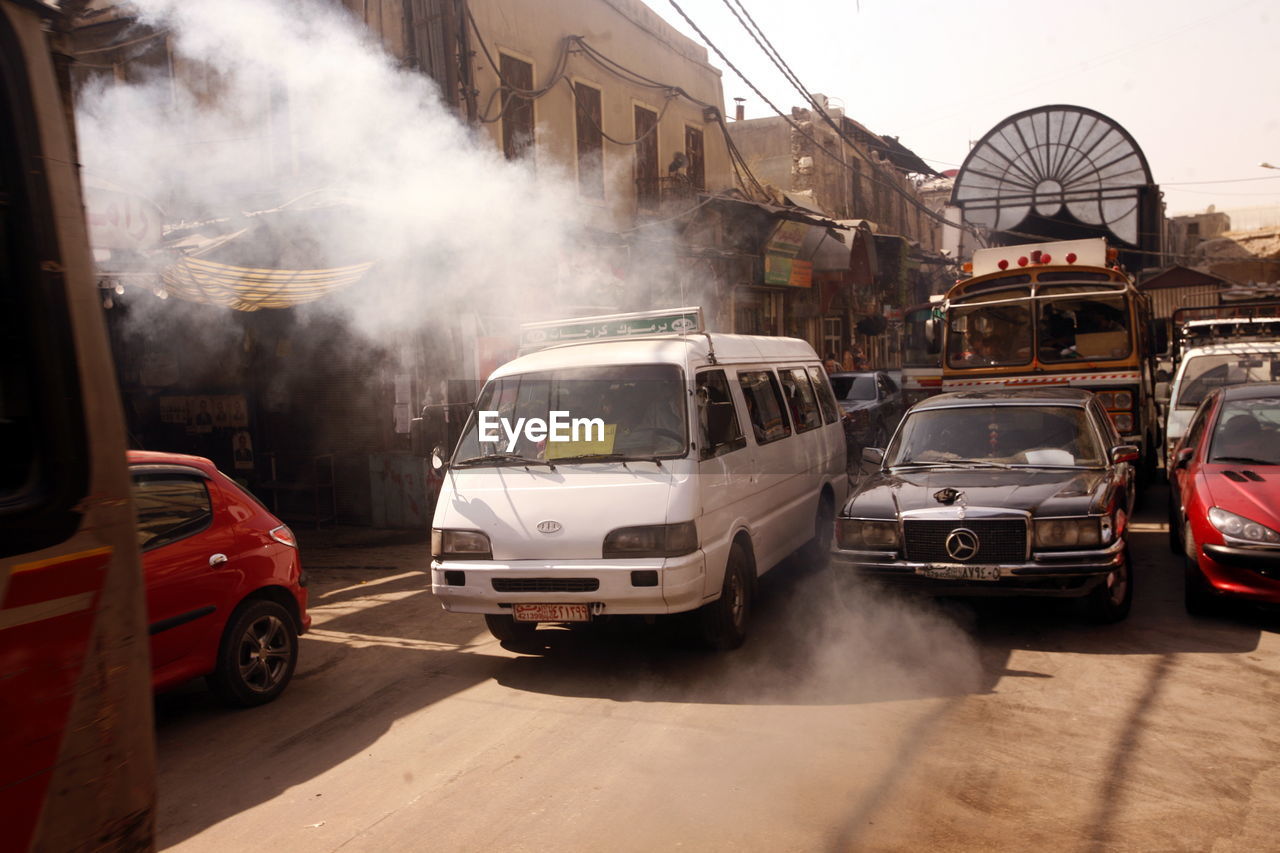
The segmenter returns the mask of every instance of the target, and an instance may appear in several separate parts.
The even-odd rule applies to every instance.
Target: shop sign
[[[768,284],[807,288],[812,287],[813,271],[813,266],[812,262],[774,255],[766,255],[764,269],[764,283]]]
[[[669,334],[687,334],[701,332],[704,328],[700,306],[669,311],[641,312],[521,325],[520,349],[527,349],[567,342]]]

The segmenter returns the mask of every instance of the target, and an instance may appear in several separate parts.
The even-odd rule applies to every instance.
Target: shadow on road
[[[869,593],[842,597],[828,573],[791,560],[762,579],[752,634],[744,648],[726,654],[695,650],[679,622],[601,624],[583,630],[539,629],[540,654],[512,656],[487,638],[480,617],[443,614],[420,573],[395,575],[346,569],[318,569],[311,588],[316,627],[303,641],[300,666],[287,692],[274,704],[241,713],[220,709],[199,683],[156,700],[161,786],[160,843],[167,846],[306,783],[370,749],[398,720],[489,680],[516,691],[626,702],[786,705],[839,705],[964,696],[995,692],[1010,680],[1055,678],[1055,673],[1010,668],[1010,657],[1018,650],[1114,655],[1148,655],[1166,663],[1154,668],[1145,695],[1154,698],[1180,653],[1236,654],[1256,649],[1261,631],[1276,631],[1275,617],[1244,612],[1229,619],[1194,620],[1181,611],[1181,570],[1165,547],[1159,530],[1132,533],[1135,556],[1135,607],[1128,621],[1114,626],[1087,626],[1063,603],[1039,601],[941,602],[897,598]],[[1105,792],[1121,790],[1153,698],[1138,701],[1102,782],[1095,833],[1105,843],[1113,817]]]
[[[541,651],[509,661],[497,675],[499,682],[514,689],[612,700],[746,704],[845,704],[993,692],[1005,678],[1052,678],[1053,674],[1008,668],[1013,650],[1110,655],[1159,655],[1185,653],[1238,654],[1256,649],[1261,631],[1280,628],[1275,615],[1240,608],[1227,619],[1193,619],[1182,610],[1182,565],[1168,552],[1156,508],[1165,505],[1157,485],[1137,518],[1139,530],[1129,533],[1134,562],[1135,600],[1129,619],[1108,627],[1089,624],[1079,615],[1077,601],[1047,599],[958,599],[938,601],[868,588],[840,589],[827,573],[792,560],[762,578],[750,638],[742,649],[726,654],[697,652],[675,624],[540,630]]]
[[[220,707],[199,681],[158,698],[155,703],[160,787],[159,845],[163,848],[180,842],[209,827],[312,780],[372,747],[398,720],[493,677],[504,658],[471,652],[477,632],[469,620],[439,618],[439,603],[425,590],[421,573],[380,582],[368,572],[318,570],[311,588],[316,626],[301,640],[300,661],[292,683],[277,701],[259,708],[237,711]]]

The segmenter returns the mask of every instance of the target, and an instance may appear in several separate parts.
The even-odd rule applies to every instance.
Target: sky
[[[1168,214],[1269,207],[1280,221],[1280,169],[1261,168],[1260,163],[1280,164],[1280,110],[1275,109],[1280,81],[1280,5],[1271,0],[1140,0],[1079,0],[1071,4],[1043,0],[939,2],[903,0],[739,0],[807,90],[824,95],[873,132],[895,136],[939,171],[959,167],[974,142],[1011,114],[1048,104],[1071,104],[1099,111],[1128,130],[1145,154],[1156,182],[1163,187]],[[784,111],[805,102],[728,10],[729,0],[675,0],[682,9],[768,99]],[[746,118],[774,115],[770,107],[709,49],[710,62],[723,71],[725,103],[731,116],[735,97],[746,97]],[[704,43],[668,0],[645,0],[654,11],[697,42]]]

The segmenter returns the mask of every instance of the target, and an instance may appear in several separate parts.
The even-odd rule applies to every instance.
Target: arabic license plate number
[[[585,622],[591,620],[587,604],[513,604],[513,616],[515,621],[526,622]]]
[[[972,565],[929,565],[916,570],[919,574],[932,578],[962,580],[997,581],[1000,577],[1000,571],[998,566]]]

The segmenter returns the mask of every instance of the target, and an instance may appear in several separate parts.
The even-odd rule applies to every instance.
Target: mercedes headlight
[[[1103,541],[1102,531],[1099,519],[1095,517],[1074,519],[1051,519],[1035,520],[1035,547],[1045,549],[1062,549],[1098,547]],[[1109,539],[1111,527],[1108,520],[1107,529]]]
[[[836,541],[839,548],[849,550],[898,550],[900,543],[898,525],[896,521],[869,521],[857,519],[836,519]]]

